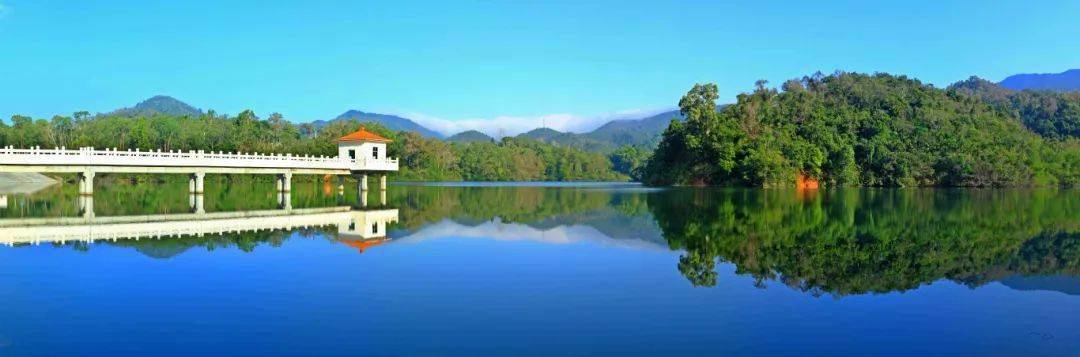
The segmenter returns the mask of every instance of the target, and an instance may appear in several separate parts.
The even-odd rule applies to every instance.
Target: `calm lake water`
[[[0,219],[0,291],[0,355],[144,354],[355,355],[597,354],[660,355],[700,353],[775,354],[901,354],[1080,355],[1080,193],[1074,190],[825,190],[818,192],[736,189],[648,189],[633,185],[393,185],[383,198],[374,190],[362,201],[353,189],[340,196],[332,184],[298,182],[285,204],[268,181],[229,183],[211,178],[200,208],[187,193],[187,183],[99,185],[91,203],[79,199],[73,184],[54,186],[32,195],[7,195]]]

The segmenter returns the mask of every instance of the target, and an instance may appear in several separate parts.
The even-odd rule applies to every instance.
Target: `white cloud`
[[[563,113],[559,113],[534,116],[499,116],[491,118],[473,118],[451,119],[442,118],[421,113],[397,113],[402,117],[408,118],[426,127],[446,135],[451,135],[468,130],[476,130],[496,138],[517,135],[541,127],[547,127],[558,131],[580,133],[591,131],[611,120],[644,118],[671,109],[632,109],[590,116],[586,116]]]

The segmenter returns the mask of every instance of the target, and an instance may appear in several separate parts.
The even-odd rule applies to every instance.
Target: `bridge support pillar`
[[[368,205],[368,196],[367,194],[368,192],[364,190],[360,190],[359,192],[358,190],[358,197],[360,202],[360,206],[363,207],[367,207]]]
[[[189,206],[190,212],[198,214],[205,214],[204,199],[204,195],[200,194],[193,194],[195,193],[189,195]]]
[[[78,178],[79,184],[79,191],[80,195],[93,195],[94,181],[95,173],[92,171],[85,171],[80,173]]]
[[[385,191],[387,188],[387,176],[388,175],[384,174],[380,176],[380,189],[381,191]]]
[[[200,195],[204,193],[204,189],[205,173],[198,172],[191,175],[189,181],[189,192],[192,194],[200,194]]]
[[[277,175],[277,192],[291,192],[291,182],[292,172],[287,172],[282,174]]]
[[[79,197],[79,207],[80,213],[82,217],[87,219],[95,217],[93,201],[93,196],[89,195],[84,195]]]
[[[367,174],[361,174],[359,177],[359,186],[361,191],[367,191],[369,187],[368,186],[368,178]]]
[[[380,205],[382,206],[386,206],[387,204],[387,194],[385,190],[381,190],[380,193]]]
[[[278,199],[278,208],[285,210],[292,210],[291,201],[291,193],[288,191],[279,192]]]

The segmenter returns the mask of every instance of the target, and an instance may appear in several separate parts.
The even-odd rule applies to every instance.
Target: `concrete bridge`
[[[79,175],[79,193],[85,195],[92,195],[96,173],[143,173],[186,174],[190,176],[189,187],[192,194],[203,194],[205,174],[272,174],[277,176],[277,190],[287,192],[291,190],[291,179],[293,174],[337,175],[343,181],[345,175],[355,175],[360,181],[360,191],[368,190],[367,177],[369,173],[380,174],[380,189],[386,190],[386,173],[398,170],[398,160],[387,156],[386,145],[390,140],[362,129],[338,140],[339,155],[335,157],[283,154],[245,153],[193,151],[151,151],[84,148],[72,149],[62,148],[44,149],[37,147],[26,149],[7,147],[0,148],[0,172],[75,173]]]
[[[159,239],[165,237],[185,237],[257,231],[289,230],[301,228],[337,226],[338,240],[355,241],[386,240],[387,225],[398,221],[398,209],[357,210],[347,206],[321,208],[269,210],[237,212],[195,213],[128,216],[0,219],[0,244],[12,246],[17,245],[52,243],[110,241],[125,239]]]

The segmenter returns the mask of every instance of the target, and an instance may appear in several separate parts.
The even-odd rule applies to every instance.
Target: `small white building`
[[[344,159],[350,162],[350,169],[354,171],[398,171],[398,160],[388,158],[387,145],[391,140],[366,130],[362,127],[357,131],[342,137],[338,141],[339,157]]]

